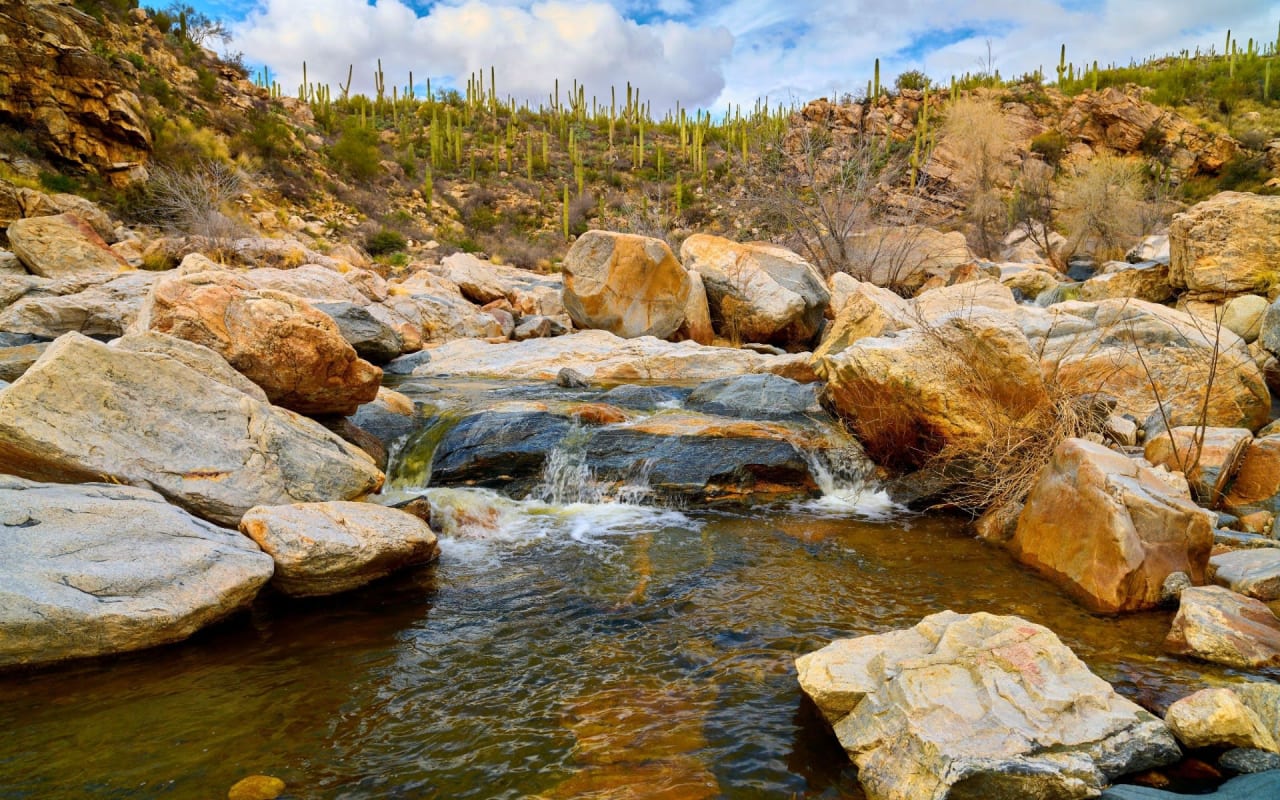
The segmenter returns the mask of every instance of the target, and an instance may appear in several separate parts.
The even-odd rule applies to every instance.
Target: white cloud
[[[871,77],[875,58],[881,58],[884,83],[908,69],[923,69],[939,81],[979,68],[989,41],[996,66],[1006,77],[1043,68],[1051,81],[1062,42],[1076,64],[1117,62],[1214,44],[1220,49],[1227,27],[1243,41],[1251,36],[1271,41],[1280,12],[1280,3],[1257,0],[1217,0],[1210,9],[1200,0],[848,0],[540,0],[441,0],[421,16],[401,0],[256,0],[262,5],[237,26],[234,47],[280,71],[288,91],[293,92],[305,57],[311,75],[333,84],[345,78],[348,63],[356,66],[356,87],[367,92],[377,57],[381,57],[390,82],[404,86],[411,68],[416,77],[451,75],[464,84],[468,72],[497,66],[499,92],[540,101],[559,77],[563,93],[575,77],[606,102],[610,85],[638,84],[657,109],[678,102],[722,108],[735,102],[747,105],[766,93],[773,102],[802,102],[817,96],[861,91]]]
[[[431,75],[434,89],[446,75],[462,86],[470,73],[496,68],[498,93],[539,102],[549,95],[557,78],[564,98],[574,78],[587,85],[587,93],[608,102],[610,86],[624,87],[630,80],[657,109],[680,102],[686,105],[710,104],[724,89],[723,65],[733,48],[733,38],[724,27],[694,27],[681,22],[636,23],[605,2],[484,3],[478,0],[436,5],[421,16],[401,0],[379,0],[372,6],[361,0],[266,0],[234,27],[233,49],[242,50],[249,61],[270,65],[290,95],[301,82],[301,62],[307,62],[309,80],[336,86],[345,81],[348,65],[355,65],[354,91],[371,91],[377,61],[380,57],[388,86],[407,86],[410,70],[419,86]]]

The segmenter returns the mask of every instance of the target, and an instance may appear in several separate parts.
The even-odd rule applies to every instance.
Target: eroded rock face
[[[1133,611],[1159,605],[1163,581],[1173,572],[1186,572],[1194,583],[1203,583],[1213,536],[1213,514],[1196,506],[1190,497],[1157,472],[1103,446],[1079,439],[1067,439],[1056,449],[1052,459],[1028,497],[1009,547],[1018,559],[1063,586],[1086,606],[1100,612]]]
[[[238,533],[214,526],[166,503],[158,493],[140,488],[102,484],[72,485],[36,483],[0,474],[0,667],[45,663],[129,651],[181,640],[203,627],[247,607],[272,574],[271,559]]]
[[[835,642],[796,661],[801,687],[819,707],[859,770],[858,777],[869,796],[878,800],[940,800],[947,797],[979,797],[989,800],[1024,798],[1081,798],[1095,796],[1117,775],[1177,761],[1181,752],[1165,724],[1120,695],[1094,674],[1049,630],[1016,617],[979,613],[963,615],[948,611],[927,617],[914,628]]]
[[[830,294],[819,271],[798,255],[784,248],[764,243],[741,244],[716,236],[697,234],[685,240],[680,249],[681,257],[686,267],[699,273],[705,286],[712,320],[721,336],[739,341],[784,344],[805,344],[815,337],[821,328]]]
[[[1253,438],[1250,430],[1235,428],[1217,428],[1177,427],[1149,439],[1144,448],[1144,457],[1153,464],[1184,473],[1197,500],[1207,507],[1217,507],[1228,484],[1234,476]]]
[[[138,327],[168,333],[210,348],[264,389],[272,403],[306,414],[349,414],[376,396],[382,370],[359,358],[355,350],[344,340],[336,323],[297,295],[256,288],[249,280],[228,272],[207,271],[185,276],[168,277],[156,283],[138,319]]]
[[[89,224],[72,214],[18,219],[9,225],[7,232],[10,248],[30,273],[43,277],[54,278],[91,275],[103,273],[111,274],[128,271],[132,269],[120,256],[115,253]]]
[[[580,236],[565,257],[563,302],[577,327],[607,331],[624,338],[651,336],[664,339],[675,333],[684,322],[691,281],[664,241],[647,237],[594,230]]]
[[[1223,509],[1238,516],[1264,511],[1274,514],[1280,513],[1280,435],[1268,435],[1259,437],[1248,443],[1233,481],[1223,500]]]
[[[815,368],[827,380],[826,399],[847,422],[876,463],[893,467],[915,467],[945,448],[975,450],[991,438],[1002,420],[1015,425],[1029,424],[1048,409],[1048,399],[1038,361],[1021,330],[1006,317],[979,312],[962,312],[941,315],[926,328],[915,328],[884,337],[860,339],[843,350],[817,360]]]
[[[269,507],[261,506],[251,509],[240,522],[240,530],[262,548],[275,562],[274,586],[284,593],[294,596],[312,596],[332,594],[353,589],[405,567],[433,560],[439,555],[436,536],[422,519],[397,509],[367,503],[326,502]]]
[[[233,371],[207,349],[169,337],[167,348],[196,351],[181,357],[158,351],[155,344],[142,343],[134,350],[128,337],[112,347],[76,334],[66,334],[51,345],[42,358],[0,396],[0,471],[36,480],[68,482],[112,480],[153,489],[192,513],[221,524],[235,525],[251,506],[356,498],[379,488],[383,477],[369,457],[306,418],[268,404],[259,390],[247,391]]]
[[[1190,587],[1181,593],[1179,609],[1165,642],[1166,649],[1174,653],[1235,667],[1252,668],[1280,666],[1280,621],[1263,602],[1237,594],[1219,586]]]
[[[1175,286],[1199,293],[1234,294],[1249,293],[1266,294],[1280,285],[1280,275],[1275,270],[1280,258],[1280,198],[1240,192],[1223,192],[1175,216],[1170,228],[1170,279]]]
[[[145,161],[151,147],[151,133],[138,97],[111,77],[116,71],[93,50],[94,38],[101,38],[101,26],[92,17],[66,4],[41,0],[36,2],[8,3],[0,12],[0,83],[6,87],[0,94],[0,116],[17,121],[19,126],[63,159],[111,176]]]

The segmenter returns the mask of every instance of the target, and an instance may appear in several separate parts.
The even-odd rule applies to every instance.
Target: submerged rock
[[[405,567],[434,560],[439,554],[436,536],[425,522],[416,516],[396,509],[367,503],[327,502],[252,508],[241,520],[239,529],[275,561],[274,587],[291,596],[313,596],[333,594],[353,589]]]
[[[1280,771],[1272,771],[1232,778],[1210,793],[1194,795],[1199,800],[1257,800],[1280,796]],[[1116,785],[1100,794],[1101,800],[1185,800],[1188,795],[1153,788],[1130,785]]]
[[[1203,583],[1213,538],[1213,514],[1197,506],[1189,496],[1156,471],[1106,447],[1079,439],[1063,440],[1028,497],[1009,548],[1018,559],[1063,586],[1090,609],[1105,612],[1130,611],[1155,607],[1161,602],[1162,584],[1171,573],[1186,572],[1194,583]]]
[[[796,660],[801,688],[818,706],[858,768],[858,777],[869,796],[880,800],[937,800],[966,797],[994,800],[1080,798],[1095,796],[1116,776],[1177,761],[1180,750],[1166,726],[1095,675],[1048,629],[1015,617],[979,613],[963,615],[948,611],[927,617],[914,628],[835,642]]]
[[[36,483],[0,474],[0,667],[43,663],[135,650],[181,640],[203,627],[246,607],[272,575],[271,560],[240,534],[214,526],[166,503],[158,493],[140,488],[102,484],[74,485]]]
[[[310,420],[266,403],[265,396],[211,351],[188,342],[154,334],[135,350],[130,336],[111,346],[69,333],[53,343],[39,361],[0,396],[0,471],[34,479],[69,482],[111,480],[151,488],[193,513],[219,523],[235,525],[249,507],[359,497],[380,487],[383,477],[369,457]],[[166,342],[173,353],[157,352],[156,338]]]

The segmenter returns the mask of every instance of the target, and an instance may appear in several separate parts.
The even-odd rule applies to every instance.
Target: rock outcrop
[[[1199,294],[1224,295],[1251,293],[1266,295],[1280,288],[1280,276],[1275,267],[1280,260],[1280,198],[1240,192],[1222,192],[1175,217],[1170,227],[1170,279],[1174,286]]]
[[[879,800],[939,800],[950,797],[1075,799],[1096,796],[1115,776],[1177,761],[1181,752],[1165,724],[1120,695],[1094,674],[1048,629],[1021,619],[981,613],[963,615],[948,611],[927,617],[913,628],[836,642],[796,660],[801,688],[818,706],[858,768],[858,777],[869,797]]]
[[[695,234],[684,241],[679,252],[685,267],[700,274],[705,285],[712,322],[722,336],[739,341],[782,344],[804,344],[812,340],[820,330],[830,295],[820,272],[800,256],[784,248],[764,243],[741,244],[713,235]]]
[[[1213,544],[1213,514],[1197,507],[1184,489],[1174,489],[1174,483],[1161,474],[1103,446],[1078,439],[1066,439],[1059,446],[1028,497],[1009,546],[1017,558],[1066,588],[1087,607],[1100,612],[1132,611],[1158,606],[1163,582],[1171,573],[1186,572],[1195,584],[1204,583],[1209,552]]]
[[[436,536],[422,519],[396,509],[367,503],[326,502],[252,508],[240,521],[240,530],[261,547],[276,563],[272,585],[290,596],[312,596],[332,594],[356,588],[405,567],[433,560],[440,555]]]
[[[197,516],[232,526],[253,506],[358,498],[380,487],[383,477],[369,457],[306,418],[269,405],[258,387],[245,388],[243,378],[211,351],[167,336],[167,352],[157,352],[155,335],[135,351],[128,336],[112,347],[73,333],[59,338],[19,380],[0,394],[0,471],[38,480],[69,482],[111,480],[153,489]]]
[[[168,277],[156,283],[139,317],[138,327],[167,333],[207,347],[222,355],[230,364],[263,388],[271,402],[304,414],[349,414],[376,396],[382,370],[359,358],[355,350],[344,340],[336,323],[297,295],[256,288],[251,281],[229,272],[208,271],[184,276]]]
[[[199,629],[248,606],[273,573],[272,561],[240,534],[214,526],[166,503],[159,494],[145,489],[103,484],[71,485],[36,483],[0,474],[0,667],[37,664],[136,650],[185,639]]]
[[[664,241],[647,237],[593,230],[580,236],[565,256],[563,302],[574,323],[580,328],[604,330],[624,338],[652,336],[662,339],[672,336],[684,322],[691,281]]]

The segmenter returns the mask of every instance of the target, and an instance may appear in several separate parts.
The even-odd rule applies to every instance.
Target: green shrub
[[[380,168],[380,154],[376,132],[361,126],[358,120],[348,120],[331,150],[331,156],[336,166],[350,177],[361,180],[369,180],[377,176]]]
[[[1258,153],[1239,153],[1224,165],[1220,174],[1219,184],[1220,190],[1259,192],[1272,175],[1267,168],[1265,156]]]
[[[208,101],[212,101],[216,100],[218,96],[217,89],[217,75],[212,71],[198,66],[197,71],[197,79],[198,93],[201,98]]]
[[[912,90],[921,91],[930,86],[930,80],[926,74],[919,70],[910,70],[897,76],[895,80],[895,85],[898,90]]]
[[[403,235],[396,231],[385,228],[368,236],[365,241],[365,249],[371,255],[378,256],[404,251],[407,246],[407,240]]]
[[[1040,155],[1047,164],[1057,167],[1066,151],[1068,146],[1068,141],[1066,136],[1058,130],[1049,130],[1032,138],[1030,148],[1032,152]]]
[[[42,187],[49,191],[57,193],[76,193],[78,186],[78,182],[72,177],[59,173],[55,173],[42,171],[39,175],[39,180]]]

